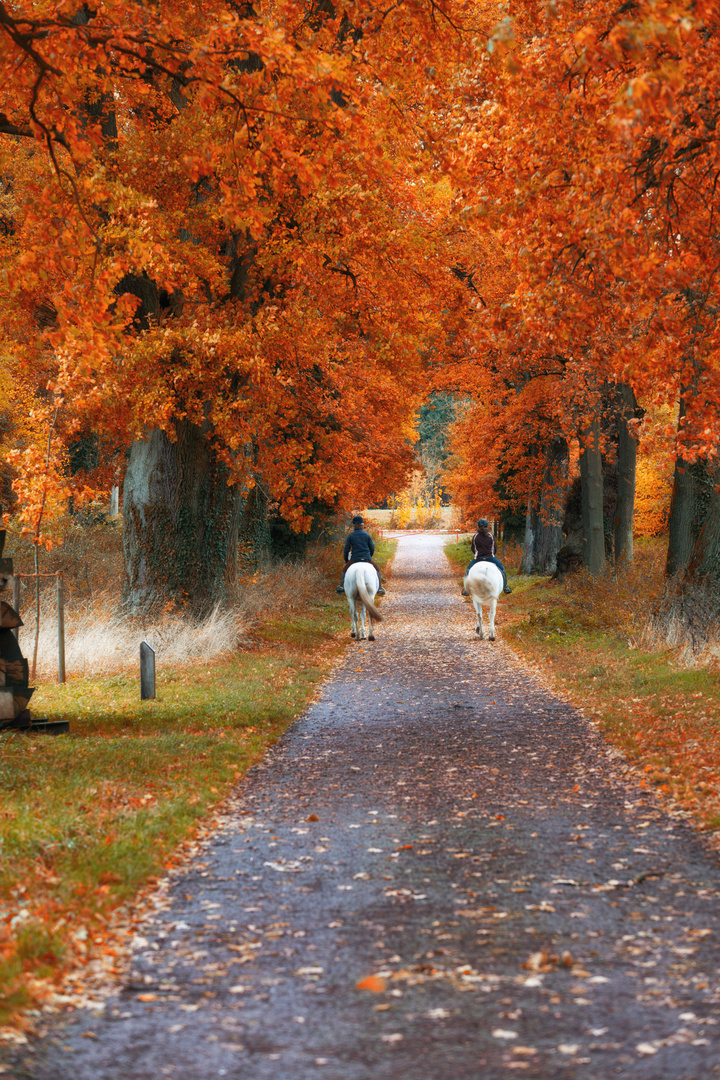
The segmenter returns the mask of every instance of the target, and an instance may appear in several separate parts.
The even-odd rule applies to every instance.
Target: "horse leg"
[[[489,602],[488,608],[489,630],[489,640],[494,641],[495,639],[495,616],[497,604],[497,598],[493,597]]]
[[[481,640],[483,637],[482,608],[481,602],[475,597],[472,598],[476,613],[476,631]]]
[[[369,627],[368,640],[371,641],[375,640],[374,632],[374,628],[372,616],[368,612]]]
[[[365,608],[361,600],[359,603],[360,632],[359,636],[360,640],[364,640],[366,635],[365,632]]]
[[[348,600],[351,622],[351,637],[356,639],[357,633],[356,601],[352,598],[348,596]]]

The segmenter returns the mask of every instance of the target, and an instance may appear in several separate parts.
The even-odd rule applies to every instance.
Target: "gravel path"
[[[376,643],[353,643],[313,706],[241,786],[240,812],[173,888],[173,903],[138,949],[130,981],[99,1015],[81,1014],[25,1057],[21,1075],[44,1080],[205,1080],[212,1077],[262,1080],[490,1080],[516,1070],[529,1077],[688,1079],[720,1075],[719,871],[716,859],[689,827],[660,813],[650,797],[626,782],[602,740],[582,718],[519,666],[502,643],[502,606],[496,645],[476,640],[472,608],[463,604],[436,534],[401,539]]]

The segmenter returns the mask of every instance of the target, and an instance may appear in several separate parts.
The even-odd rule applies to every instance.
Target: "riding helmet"
[[[489,528],[489,522],[486,518],[482,518],[477,521],[478,528]]]
[[[357,515],[352,518],[352,524],[355,525],[360,525],[364,524],[364,520],[361,515]]]

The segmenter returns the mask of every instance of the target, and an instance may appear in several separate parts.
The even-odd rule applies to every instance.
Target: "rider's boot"
[[[382,584],[382,578],[380,568],[371,559],[371,564],[376,571],[378,576],[378,589],[375,595],[381,596],[385,596],[386,592]]]
[[[345,572],[343,571],[341,579],[341,585],[337,586],[335,590],[337,594],[344,594],[344,584]]]
[[[463,578],[463,584],[461,594],[463,597],[467,597],[470,595],[466,589],[465,585],[465,581]]]
[[[503,569],[503,578],[504,586],[503,591],[506,595],[512,593],[512,590],[508,583],[506,574]]]

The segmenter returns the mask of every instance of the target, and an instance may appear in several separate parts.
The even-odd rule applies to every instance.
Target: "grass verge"
[[[53,738],[18,734],[0,735],[0,1026],[27,1022],[27,1010],[50,998],[63,972],[78,967],[112,974],[116,952],[111,914],[169,869],[179,848],[304,708],[335,657],[346,646],[347,604],[333,593],[342,562],[330,552],[315,568],[314,589],[310,590],[305,569],[303,601],[279,617],[265,611],[244,648],[227,660],[165,668],[159,655],[156,699],[140,702],[139,675],[124,673],[40,686],[33,700],[33,715],[70,720],[70,734]],[[397,540],[378,541],[375,556],[383,567],[393,555]]]
[[[524,659],[532,663],[556,690],[596,721],[605,735],[639,769],[641,784],[654,788],[673,807],[691,813],[699,828],[720,830],[720,672],[708,667],[689,668],[682,663],[678,653],[671,650],[651,651],[642,647],[647,616],[661,586],[663,542],[651,540],[637,544],[635,564],[619,581],[610,571],[596,579],[581,574],[561,584],[539,577],[521,577],[508,571],[514,594],[504,598],[499,608],[499,633]],[[445,552],[459,575],[469,560],[469,542],[446,545]]]

